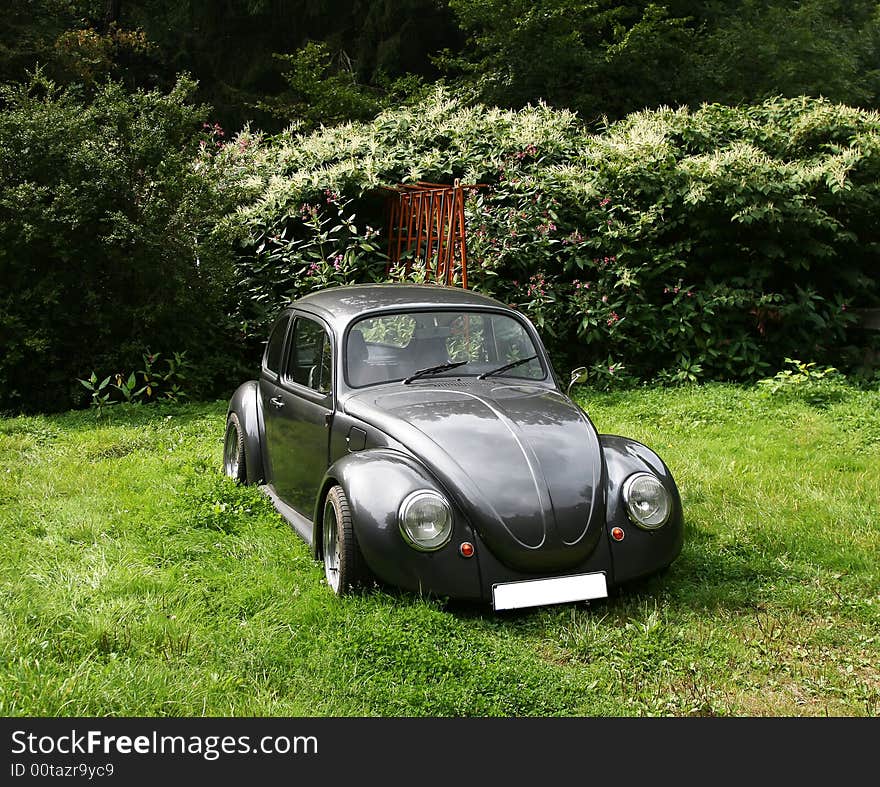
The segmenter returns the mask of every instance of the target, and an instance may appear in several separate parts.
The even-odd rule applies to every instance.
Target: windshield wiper
[[[439,373],[448,370],[459,367],[470,362],[466,360],[467,361],[453,362],[449,362],[421,369],[416,371],[410,376],[403,380],[403,384],[407,384],[421,377]]]
[[[478,379],[484,379],[490,376],[496,375],[531,361],[537,359],[537,354],[529,357],[523,358],[504,365],[500,367],[483,373],[478,375]]]

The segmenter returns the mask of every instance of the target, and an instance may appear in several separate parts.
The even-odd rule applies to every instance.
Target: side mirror
[[[588,375],[586,367],[577,367],[571,371],[570,382],[567,391],[569,395],[574,385],[586,382]]]

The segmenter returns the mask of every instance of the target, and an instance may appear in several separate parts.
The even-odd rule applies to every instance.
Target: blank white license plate
[[[493,585],[493,606],[494,610],[514,609],[527,607],[604,598],[608,596],[606,578],[603,572],[585,574],[498,584]]]

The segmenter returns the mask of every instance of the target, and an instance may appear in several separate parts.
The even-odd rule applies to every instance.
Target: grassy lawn
[[[307,550],[256,489],[237,487],[219,474],[225,403],[115,409],[98,421],[92,412],[0,420],[0,715],[804,715],[878,715],[880,703],[880,393],[850,392],[818,406],[729,385],[582,396],[599,430],[627,434],[652,445],[670,465],[681,487],[687,519],[686,548],[669,571],[593,605],[564,606],[506,614],[386,590],[340,602],[331,596]]]

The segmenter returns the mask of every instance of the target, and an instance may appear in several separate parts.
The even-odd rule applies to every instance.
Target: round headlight
[[[439,493],[428,490],[420,490],[410,494],[402,503],[399,510],[399,522],[401,533],[410,545],[419,550],[428,551],[439,549],[449,541],[452,533],[452,514],[448,503]]]
[[[656,476],[648,473],[638,473],[628,477],[623,486],[623,498],[630,518],[637,525],[646,529],[656,529],[665,524],[669,518],[672,508],[672,501],[669,493]]]

